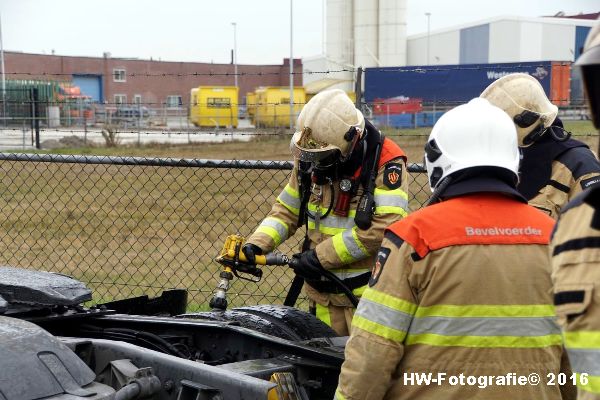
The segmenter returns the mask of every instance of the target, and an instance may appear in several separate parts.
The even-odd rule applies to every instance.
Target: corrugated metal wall
[[[489,59],[489,24],[486,24],[478,26],[462,29],[460,31],[460,64],[483,63],[487,63]]]
[[[578,59],[582,52],[584,47],[585,41],[591,29],[590,27],[581,26],[577,26],[575,30],[574,56],[574,60]]]
[[[583,85],[579,68],[571,68],[570,96],[573,104],[584,104],[584,98]],[[575,32],[574,55],[574,59],[577,60],[583,51],[584,44],[591,27],[577,26]]]
[[[427,39],[426,35],[421,35],[417,38],[411,40],[407,42],[407,65],[437,65],[458,64],[460,59],[460,31],[454,29],[454,31],[432,34],[429,39],[429,44],[430,48],[429,55],[429,63],[427,59]]]

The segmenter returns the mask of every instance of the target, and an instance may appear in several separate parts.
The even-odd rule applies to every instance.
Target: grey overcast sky
[[[113,57],[150,58],[174,61],[188,61],[228,63],[233,45],[233,22],[237,23],[237,56],[239,64],[277,64],[290,55],[290,0],[0,0],[0,13],[4,50],[64,55],[102,56],[103,52],[110,52]],[[408,0],[407,29],[409,35],[427,31],[426,11],[431,13],[431,31],[501,15],[513,15],[529,17],[555,15],[559,10],[571,14],[600,12],[600,1],[594,0]],[[323,52],[323,0],[293,0],[293,41],[294,57],[314,56]]]

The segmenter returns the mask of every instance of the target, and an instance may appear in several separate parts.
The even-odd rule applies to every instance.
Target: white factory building
[[[543,61],[574,61],[580,54],[587,34],[596,21],[583,19],[546,17],[530,18],[511,16],[501,16],[454,27],[408,36],[407,41],[407,65],[443,65]]]
[[[501,16],[458,26],[407,36],[407,0],[327,0],[326,6],[325,55],[303,58],[303,79],[308,91],[318,91],[326,87],[334,87],[349,91],[353,90],[353,73],[349,71],[357,67],[376,67],[506,63],[541,61],[574,61],[580,54],[587,34],[596,21],[588,19],[545,17],[530,18],[514,16]],[[326,74],[322,71],[338,71]]]

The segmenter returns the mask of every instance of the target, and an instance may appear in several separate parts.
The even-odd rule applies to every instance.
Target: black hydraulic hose
[[[188,358],[170,343],[161,337],[155,334],[149,332],[141,331],[137,331],[128,329],[120,328],[111,328],[106,331],[118,332],[134,334],[136,338],[142,339],[146,341],[166,348],[166,353],[182,358]]]
[[[145,339],[138,336],[136,333],[128,334],[120,332],[111,332],[110,330],[106,330],[101,332],[97,335],[105,339],[123,341],[131,343],[136,343],[150,349],[159,351],[163,353],[170,354],[170,350],[162,347],[156,343]]]
[[[330,271],[324,269],[322,273],[327,279],[331,281],[343,292],[353,305],[356,308],[358,305],[359,299],[353,294],[351,289],[346,286],[341,279],[336,276],[335,274]]]
[[[93,326],[85,326],[89,331],[98,334],[111,337],[117,340],[132,341],[139,341],[159,350],[164,353],[176,356],[184,359],[188,359],[188,357],[170,343],[158,335],[148,332],[124,328],[108,328],[104,329]]]

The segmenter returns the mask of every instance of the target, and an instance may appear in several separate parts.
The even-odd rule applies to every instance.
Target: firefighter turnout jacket
[[[522,148],[522,161],[520,167],[520,180],[518,189],[531,205],[550,215],[554,219],[558,218],[562,207],[585,189],[600,183],[600,162],[586,144],[576,140],[570,139],[563,141],[557,141],[549,131],[531,146]],[[555,125],[562,128],[562,122],[557,119]],[[553,125],[552,129],[556,129]]]
[[[334,205],[340,193],[339,182],[318,186],[312,185],[312,193],[308,203],[308,236],[311,248],[315,248],[317,257],[324,268],[330,270],[352,288],[355,295],[360,296],[366,285],[370,275],[370,270],[383,237],[384,228],[408,214],[408,174],[405,154],[394,142],[386,138],[383,143],[374,190],[375,206],[371,225],[367,230],[358,229],[354,220],[358,203],[364,190],[362,183],[351,200],[347,217],[336,215],[331,210],[327,216],[323,215],[333,200]],[[270,212],[247,241],[258,246],[265,252],[271,251],[294,234],[298,227],[298,218],[301,201],[298,179],[298,161],[296,161],[288,183],[278,197]],[[309,284],[305,288],[308,297],[321,306],[333,306],[354,307],[344,294],[321,291]],[[356,282],[362,282],[359,287]]]
[[[369,282],[352,320],[352,334],[347,344],[336,399],[347,399],[561,399],[559,385],[545,385],[546,375],[559,373],[562,353],[560,330],[556,322],[552,303],[548,243],[553,223],[552,219],[520,200],[498,193],[472,193],[451,198],[415,212],[387,229]],[[544,381],[537,385],[518,385],[513,377],[536,374]],[[442,379],[429,384],[421,380],[423,374]],[[469,375],[478,378],[477,385],[465,383]],[[463,384],[449,382],[463,374]]]
[[[578,399],[583,400],[600,399],[600,226],[600,187],[595,187],[585,191],[566,206],[561,215],[552,237],[551,247],[554,290],[554,300],[559,323],[563,330],[564,344],[567,350],[571,366],[577,377]]]

